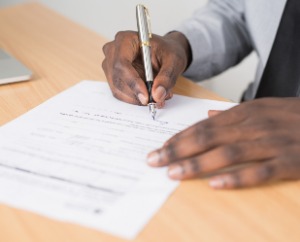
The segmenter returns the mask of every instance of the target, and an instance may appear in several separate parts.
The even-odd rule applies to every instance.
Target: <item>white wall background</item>
[[[109,40],[113,39],[116,32],[120,30],[136,30],[136,25],[135,8],[136,4],[141,3],[145,4],[149,9],[152,21],[152,28],[153,32],[162,35],[176,27],[182,20],[190,16],[196,8],[203,6],[209,0],[175,0],[171,1],[161,0],[152,1],[148,0],[141,1],[133,0],[82,0],[40,0],[38,1],[71,19],[91,29],[105,37]],[[209,81],[202,82],[201,84],[221,95],[235,101],[238,101],[242,92],[253,78],[257,61],[257,57],[253,54],[237,67],[233,68]],[[26,2],[26,0],[0,0],[0,7],[6,7],[15,4]]]

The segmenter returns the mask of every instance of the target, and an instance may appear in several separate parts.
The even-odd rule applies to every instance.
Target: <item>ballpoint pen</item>
[[[146,85],[148,90],[149,98],[148,107],[149,105],[149,111],[153,119],[154,120],[155,120],[156,110],[156,104],[152,97],[153,75],[153,71],[151,61],[151,47],[150,40],[152,37],[149,14],[147,8],[143,5],[140,4],[136,6],[136,8],[137,22],[140,45],[142,52],[144,67],[145,73],[145,77]]]

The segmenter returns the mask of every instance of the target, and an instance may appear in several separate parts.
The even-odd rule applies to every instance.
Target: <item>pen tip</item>
[[[156,114],[152,113],[152,118],[155,122],[155,115]]]
[[[150,103],[152,104],[149,104],[149,111],[153,120],[155,120],[156,112],[155,104],[154,103]]]

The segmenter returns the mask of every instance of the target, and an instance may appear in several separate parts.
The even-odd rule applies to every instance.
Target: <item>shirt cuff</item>
[[[192,54],[192,60],[189,66],[183,74],[184,76],[197,81],[203,80],[208,78],[213,75],[211,68],[211,49],[212,47],[205,29],[204,27],[200,27],[198,22],[197,27],[193,27],[194,23],[190,22],[189,23],[185,23],[180,26],[174,30],[182,33],[187,39],[190,45]],[[202,28],[203,29],[199,29],[199,27]]]

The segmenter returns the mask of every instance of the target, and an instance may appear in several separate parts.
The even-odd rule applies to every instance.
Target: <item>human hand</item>
[[[137,32],[129,31],[125,31],[116,33],[115,40],[104,45],[103,50],[105,57],[102,66],[113,94],[118,99],[130,103],[140,105],[147,105],[149,97],[144,80],[145,76],[141,50]],[[154,76],[154,81],[152,89],[152,94],[153,98],[157,103],[158,107],[163,106],[165,101],[172,97],[172,90],[178,77],[186,68],[191,57],[189,44],[184,35],[178,32],[172,32],[165,36],[152,35],[151,44],[151,57]]]
[[[248,165],[233,171],[226,171],[218,175],[211,178],[209,183],[211,187],[218,189],[225,189],[238,188],[258,185],[270,181],[285,179],[300,179],[300,98],[265,98],[244,103],[227,111],[220,112],[212,111],[209,119],[199,122],[185,130],[177,134],[165,143],[162,148],[152,152],[148,156],[148,161],[149,165],[158,167],[169,165],[168,173],[171,178],[178,180],[192,178],[210,173],[219,171],[224,168],[242,164],[248,164]]]

